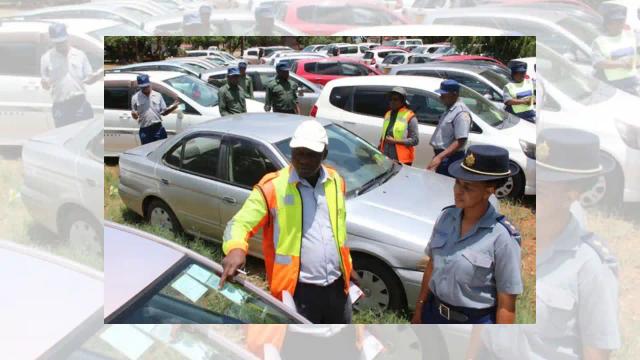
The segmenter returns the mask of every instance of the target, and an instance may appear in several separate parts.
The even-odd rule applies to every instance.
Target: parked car
[[[379,75],[380,72],[358,61],[351,58],[335,57],[324,59],[302,59],[295,62],[291,68],[291,72],[312,82],[317,84],[324,85],[328,82],[335,79],[347,76],[364,76]]]
[[[52,101],[51,92],[41,87],[40,58],[49,49],[48,32],[50,21],[25,21],[3,20],[0,26],[0,50],[3,55],[4,71],[0,73],[0,82],[5,85],[0,86],[0,146],[20,146],[28,139],[35,135],[49,131],[55,127],[51,111]],[[85,21],[77,22],[75,18],[67,21],[70,44],[85,53],[94,71],[103,67],[103,44],[87,33],[96,30],[96,27]],[[87,99],[91,105],[96,117],[103,117],[103,104],[102,83],[99,81],[85,87]],[[99,20],[98,28],[104,25],[104,21]]]
[[[385,57],[389,55],[389,54],[393,54],[406,53],[406,50],[397,48],[391,48],[393,49],[385,48],[375,48],[368,51],[364,54],[362,59],[363,63],[371,66],[375,66],[383,61]]]
[[[319,53],[285,53],[277,55],[273,60],[272,66],[277,67],[281,63],[285,63],[291,67],[293,63],[301,59],[318,58],[326,58],[329,56]]]
[[[302,52],[316,52],[322,48],[326,46],[327,45],[321,44],[311,44],[313,45],[309,45],[304,48],[303,48]]]
[[[281,54],[290,54],[295,53],[295,50],[291,49],[279,49],[281,50],[276,50],[268,52],[267,53],[264,49],[263,52],[268,54],[265,54],[260,59],[260,64],[266,64],[273,65],[273,62],[276,57]]]
[[[319,96],[321,91],[321,87],[295,74],[290,74],[290,79],[296,82],[298,86],[298,101],[301,112],[301,115],[309,115],[312,107],[315,103]],[[265,96],[265,88],[269,81],[276,76],[276,71],[273,66],[263,65],[249,65],[246,70],[247,74],[251,79],[253,83],[255,100],[264,102]],[[226,83],[227,73],[226,69],[219,69],[206,72],[202,74],[201,79],[208,82],[213,85],[218,87]]]
[[[382,45],[387,46],[396,46],[404,48],[411,45],[418,46],[422,46],[423,44],[422,40],[420,39],[395,39],[397,40],[393,40],[383,41]]]
[[[187,57],[219,57],[225,60],[230,63],[239,61],[235,57],[228,53],[224,51],[216,50],[186,50]]]
[[[323,35],[330,35],[351,27],[368,26],[379,26],[404,24],[408,23],[403,17],[375,4],[361,0],[346,2],[335,0],[325,0],[314,3],[302,0],[295,0],[288,2],[284,2],[276,8],[276,18],[306,34]]]
[[[375,65],[376,68],[384,74],[387,74],[393,67],[405,64],[426,63],[432,61],[432,59],[426,56],[420,54],[406,53],[399,53],[395,54],[390,54],[386,56],[382,62]]]
[[[288,144],[296,125],[307,118],[302,116],[281,114],[249,114],[233,116],[195,126],[164,142],[156,142],[126,151],[120,158],[120,178],[119,193],[125,205],[154,225],[220,242],[227,223],[239,210],[255,184],[266,174],[282,168],[290,162],[291,151]],[[452,179],[432,172],[402,165],[389,159],[364,140],[330,121],[319,119],[328,132],[330,150],[326,162],[344,177],[347,189],[348,241],[355,268],[362,279],[360,284],[367,296],[356,304],[359,309],[396,309],[413,308],[420,286],[423,273],[418,267],[434,223],[442,208],[452,203]],[[261,235],[249,239],[249,255],[262,257]]]
[[[217,88],[195,77],[177,72],[145,71],[149,76],[154,90],[162,95],[167,105],[172,104],[175,98],[179,99],[183,105],[177,110],[163,117],[163,124],[170,137],[191,125],[220,117],[218,106],[218,92]],[[118,156],[123,151],[140,145],[139,132],[139,127],[136,120],[131,117],[131,98],[138,90],[136,83],[138,72],[123,73],[105,72],[104,87],[105,115],[104,119],[105,141],[105,156],[110,157]],[[247,100],[247,112],[264,112],[264,105],[254,100]]]
[[[244,50],[241,57],[245,61],[249,64],[258,64],[259,62],[258,57],[260,49],[260,47],[253,47]]]
[[[326,46],[323,50],[319,51],[320,52],[328,55],[332,55],[335,48],[337,48],[339,52],[339,57],[350,57],[354,58],[361,59],[364,55],[369,49],[369,47],[365,45],[358,44],[338,43],[334,43]]]
[[[210,18],[211,28],[210,34],[227,35],[245,35],[248,30],[255,25],[255,18],[253,12],[242,12],[221,10],[223,11],[213,11]],[[155,17],[144,24],[144,30],[150,34],[168,36],[180,36],[184,35],[182,29],[183,16],[180,14],[173,14],[171,15]],[[274,23],[274,29],[275,35],[282,36],[301,36],[305,34],[277,20]]]
[[[411,109],[415,112],[419,122],[420,143],[417,147],[414,167],[425,168],[433,158],[433,150],[429,143],[441,115],[446,109],[435,92],[443,79],[418,76],[382,76],[374,77],[357,77],[334,80],[325,85],[312,113],[321,118],[327,118],[341,125],[375,145],[379,143],[383,117],[388,109],[388,94],[394,86],[401,86],[406,89]],[[522,170],[515,176],[510,178],[505,185],[497,190],[497,197],[518,197],[535,194],[535,125],[520,119],[497,108],[481,95],[463,86],[460,92],[461,100],[471,109],[472,123],[467,144],[498,144],[509,151],[511,161]]]
[[[200,78],[200,74],[207,70],[199,66],[195,66],[189,63],[178,61],[174,61],[170,60],[146,62],[120,66],[110,69],[109,72],[134,72],[157,71],[166,71],[179,72]]]
[[[473,55],[444,55],[446,56],[433,57],[433,61],[446,62],[472,62],[476,63],[481,62],[485,62],[490,63],[501,66],[504,68],[506,68],[505,64],[498,60],[494,58],[485,56]]]
[[[435,44],[430,44],[419,46],[413,49],[412,52],[427,55],[433,54],[435,51],[441,48],[449,49],[453,47],[450,43],[433,43]]]
[[[98,4],[82,4],[78,5],[72,5],[45,7],[39,9],[22,12],[15,16],[29,20],[67,19],[74,18],[89,19],[87,18],[100,19],[108,19],[115,20],[121,23],[128,24],[143,29],[146,21],[151,20],[155,15],[142,10],[141,13],[134,14],[130,10],[121,8],[115,8]]]
[[[104,315],[105,323],[114,324],[152,324],[175,323],[209,324],[268,323],[293,323],[310,324],[308,320],[247,280],[237,277],[234,282],[228,282],[223,289],[217,289],[222,271],[222,266],[208,258],[165,239],[121,225],[108,222],[105,226],[105,300]]]

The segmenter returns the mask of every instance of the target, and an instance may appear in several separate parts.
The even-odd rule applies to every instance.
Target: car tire
[[[624,188],[624,176],[620,167],[616,164],[615,169],[605,174],[598,177],[591,189],[582,194],[580,198],[580,202],[583,207],[588,208],[597,207],[606,210],[613,210],[622,208]]]
[[[148,223],[154,226],[158,226],[174,233],[175,234],[182,234],[182,228],[176,216],[169,206],[163,201],[159,199],[152,199],[146,207],[145,217]]]
[[[525,188],[525,178],[521,169],[516,175],[509,178],[505,184],[505,185],[497,189],[496,190],[496,196],[500,199],[508,198],[517,200],[523,197]]]
[[[68,241],[72,244],[80,244],[92,240],[97,244],[102,244],[104,233],[103,228],[99,222],[91,215],[86,211],[78,209],[73,209],[62,216],[60,223],[59,234],[63,240]]]
[[[356,272],[361,278],[360,286],[365,293],[365,298],[357,302],[354,306],[355,310],[366,309],[371,309],[383,311],[405,311],[407,307],[406,296],[400,281],[393,271],[383,262],[370,256],[364,255],[355,255],[353,258],[353,266]]]

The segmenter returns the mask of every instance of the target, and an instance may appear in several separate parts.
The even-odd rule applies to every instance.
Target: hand
[[[432,159],[431,163],[427,166],[427,170],[434,171],[438,168],[439,165],[441,164],[442,160],[440,157],[437,156]]]
[[[271,109],[271,107],[269,105],[265,105],[264,108],[265,112],[269,112]]]
[[[175,98],[173,103],[170,105],[173,107],[175,106],[176,107],[181,104],[181,101],[177,98]]]
[[[236,275],[237,270],[245,265],[246,259],[246,253],[241,249],[232,249],[222,261],[223,271],[219,284],[218,289],[222,289],[225,283],[227,278],[231,278]]]
[[[132,111],[131,114],[132,118],[136,120],[140,119],[139,118],[139,115],[137,111]]]
[[[416,307],[416,309],[413,316],[412,315],[411,324],[421,324],[422,322],[422,305],[420,302]]]
[[[360,287],[361,278],[359,276],[356,271],[352,270],[351,273],[350,279],[356,286]]]
[[[386,136],[385,138],[385,142],[387,142],[391,144],[395,144],[398,142],[393,138],[395,137],[390,136]]]

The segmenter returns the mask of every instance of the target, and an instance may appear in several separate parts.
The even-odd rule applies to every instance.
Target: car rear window
[[[402,64],[404,61],[404,56],[402,55],[392,55],[385,57],[383,61],[383,64]]]
[[[388,102],[387,93],[391,90],[391,86],[361,86],[356,88],[353,97],[353,111],[351,112],[382,118],[388,109]]]
[[[372,59],[374,57],[374,53],[369,51],[368,51],[364,54],[363,59]]]
[[[355,54],[359,51],[358,50],[357,46],[344,46],[346,47],[341,47],[339,48],[340,52],[340,54]]]
[[[304,68],[305,72],[316,74],[325,75],[340,75],[340,67],[338,63],[334,62],[316,62],[314,63],[305,63]]]
[[[350,111],[351,107],[351,102],[352,98],[351,95],[353,92],[354,86],[343,86],[341,87],[337,87],[333,88],[329,96],[329,100],[332,105],[344,110]]]

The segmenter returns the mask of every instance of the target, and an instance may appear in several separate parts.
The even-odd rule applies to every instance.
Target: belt
[[[444,318],[448,320],[453,320],[459,322],[465,322],[490,314],[495,311],[495,307],[480,309],[470,308],[454,306],[448,304],[441,301],[435,296],[431,293],[431,297],[434,306],[438,313]]]

